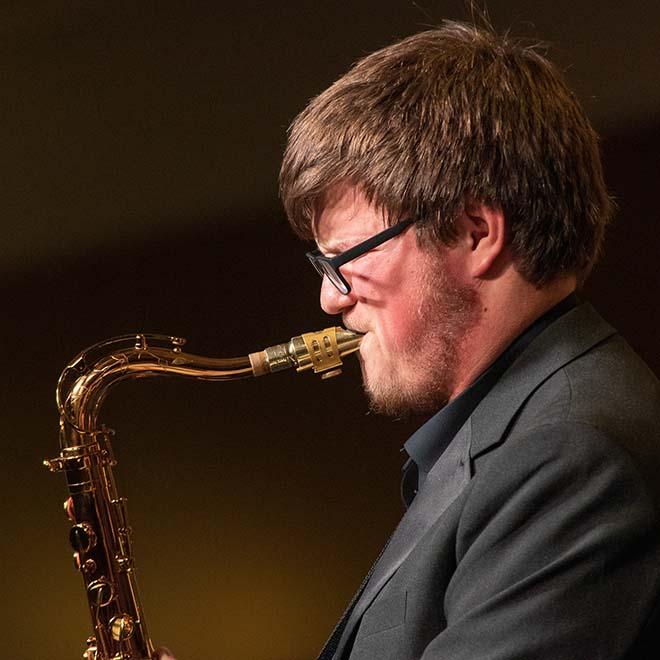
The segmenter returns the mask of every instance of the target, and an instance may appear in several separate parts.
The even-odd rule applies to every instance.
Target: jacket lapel
[[[502,440],[517,412],[533,392],[554,373],[617,332],[601,318],[590,304],[582,304],[568,312],[539,335],[504,374],[474,412],[472,416],[472,436],[470,456],[474,458]]]
[[[374,567],[371,576],[351,614],[334,657],[341,658],[347,642],[352,636],[362,616],[373,600],[431,526],[436,523],[444,512],[460,493],[469,481],[470,420],[468,420],[430,471],[421,489],[397,526],[380,558]]]

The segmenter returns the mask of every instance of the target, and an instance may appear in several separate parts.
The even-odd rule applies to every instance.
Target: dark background
[[[4,449],[2,579],[4,633],[1,658],[78,658],[90,629],[81,580],[73,571],[60,502],[67,496],[62,475],[49,476],[39,461],[57,454],[57,417],[52,395],[61,368],[82,348],[107,337],[142,330],[184,335],[192,352],[223,357],[241,355],[331,323],[317,307],[318,282],[286,224],[277,197],[276,177],[287,124],[306,103],[365,53],[447,18],[466,18],[463,2],[420,0],[414,2],[195,2],[6,2],[0,8],[2,180],[2,301]],[[180,659],[306,660],[317,652],[399,516],[399,448],[415,424],[367,415],[356,362],[350,358],[343,376],[324,383],[310,374],[285,373],[263,379],[220,384],[164,379],[125,383],[111,395],[101,417],[117,431],[118,480],[121,493],[129,498],[144,605],[152,637],[176,650]],[[660,5],[653,1],[558,0],[546,4],[501,0],[487,3],[495,26],[546,40],[601,134],[607,179],[620,208],[602,263],[583,292],[659,373],[660,358],[655,341],[660,314],[657,279],[660,167]]]

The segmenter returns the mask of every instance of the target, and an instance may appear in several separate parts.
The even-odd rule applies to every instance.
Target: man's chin
[[[397,396],[385,395],[381,392],[374,392],[365,384],[364,390],[369,402],[369,410],[376,414],[400,419],[407,418],[420,412],[415,405],[411,405],[411,402],[403,399]]]
[[[446,392],[447,388],[445,383],[431,382],[408,382],[393,370],[382,369],[375,371],[367,360],[360,359],[363,379],[363,388],[369,402],[370,410],[375,413],[399,418],[436,412],[447,404],[449,396]]]
[[[369,407],[372,412],[383,415],[397,417],[405,416],[414,411],[403,394],[404,389],[395,384],[395,375],[379,373],[377,376],[365,366],[365,362],[361,360],[363,380],[363,388],[369,402]]]
[[[371,412],[398,418],[436,411],[445,405],[448,397],[443,394],[446,389],[444,382],[438,382],[425,373],[421,375],[412,365],[407,363],[401,353],[395,361],[386,353],[382,353],[372,334],[367,333],[358,353],[359,364],[361,368],[364,391],[368,399]]]
[[[406,396],[402,394],[407,388],[400,382],[400,376],[393,365],[388,365],[386,359],[379,359],[373,345],[368,341],[361,345],[361,349],[358,355],[362,374],[364,392],[368,398],[370,411],[387,416],[400,416],[408,414],[410,407],[406,402]]]

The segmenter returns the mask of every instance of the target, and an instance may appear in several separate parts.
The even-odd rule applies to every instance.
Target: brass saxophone
[[[112,431],[97,422],[100,408],[110,388],[124,379],[171,375],[207,380],[230,380],[262,375],[294,367],[299,371],[313,370],[325,378],[341,372],[342,357],[358,350],[361,335],[338,327],[294,337],[287,343],[279,344],[245,357],[224,359],[203,357],[182,352],[185,339],[160,335],[142,334],[115,338],[96,344],[78,355],[63,371],[58,382],[56,398],[60,416],[60,455],[43,463],[53,472],[65,471],[70,495],[63,505],[72,525],[68,536],[74,551],[74,562],[83,577],[93,628],[83,655],[84,660],[151,660],[154,656],[154,647],[148,633],[138,591],[125,498],[118,497],[112,469],[116,464],[111,445]]]

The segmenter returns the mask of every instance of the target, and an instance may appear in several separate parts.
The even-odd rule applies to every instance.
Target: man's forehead
[[[377,208],[369,201],[367,196],[360,187],[349,184],[338,184],[327,191],[317,205],[312,225],[315,240],[319,245],[330,246],[334,249],[350,246],[355,243],[354,236],[368,236],[386,226],[387,213],[382,209]]]
[[[317,203],[314,216],[314,229],[321,223],[321,221],[330,217],[340,216],[348,221],[355,219],[365,208],[370,206],[366,195],[359,187],[349,184],[337,184],[327,189]]]

